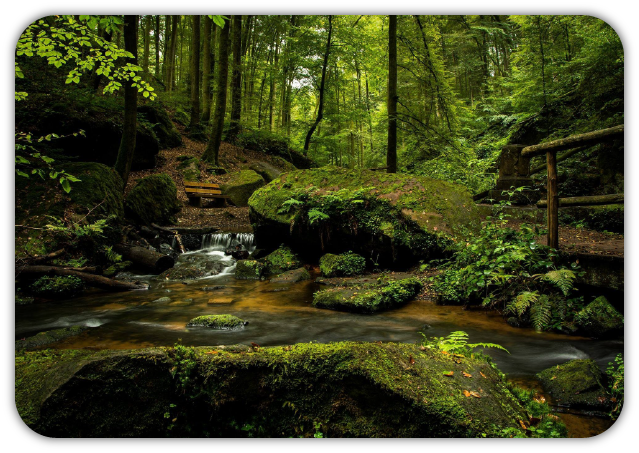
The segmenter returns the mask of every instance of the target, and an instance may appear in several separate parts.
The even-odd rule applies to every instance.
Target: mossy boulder
[[[249,169],[254,171],[260,175],[267,183],[277,178],[282,174],[281,170],[268,163],[264,162],[253,162],[249,167]]]
[[[347,253],[338,255],[332,254],[327,254],[322,257],[319,262],[319,265],[322,276],[329,278],[336,277],[344,277],[361,274],[365,271],[366,261],[362,256],[348,251]]]
[[[195,182],[200,181],[200,174],[201,174],[199,166],[200,161],[197,157],[185,156],[179,156],[177,160],[181,163],[178,164],[178,169],[182,175],[184,181],[190,181]]]
[[[576,314],[575,318],[575,322],[578,327],[583,330],[589,335],[598,338],[604,337],[608,335],[620,332],[623,328],[624,322],[624,318],[607,300],[604,296],[600,296]]]
[[[544,389],[556,400],[558,405],[581,409],[608,411],[612,406],[605,385],[605,377],[594,360],[590,359],[571,360],[571,361],[545,369],[537,375]]]
[[[418,295],[422,287],[421,282],[415,278],[389,281],[380,285],[339,287],[319,291],[314,294],[312,306],[320,308],[363,313],[372,313],[397,307],[409,301]]]
[[[277,249],[260,260],[266,265],[265,272],[268,274],[277,274],[298,268],[303,264],[298,257],[289,247],[282,246]]]
[[[265,185],[265,181],[259,174],[252,170],[243,170],[239,172],[231,173],[227,182],[221,185],[222,194],[229,196],[231,201],[237,206],[248,206],[248,201],[252,194],[256,190]]]
[[[73,326],[49,331],[41,332],[33,336],[15,341],[15,348],[16,350],[37,348],[43,346],[59,341],[69,337],[78,335],[87,330],[87,327],[81,326]]]
[[[270,280],[271,283],[282,283],[286,284],[295,283],[302,281],[309,280],[311,277],[309,272],[303,267],[296,269],[287,271],[275,277]]]
[[[72,297],[77,295],[83,291],[85,287],[84,283],[80,278],[68,275],[70,276],[43,276],[36,280],[29,288],[32,294],[46,298],[59,299]]]
[[[254,260],[240,260],[236,262],[235,277],[236,279],[247,280],[260,280],[265,273],[265,265],[261,262]]]
[[[138,107],[138,120],[148,122],[157,138],[161,149],[170,148],[174,148],[182,145],[182,139],[181,135],[171,120],[164,106],[157,102],[150,102]]]
[[[126,197],[125,206],[126,215],[135,221],[147,225],[154,223],[163,225],[175,223],[175,215],[180,211],[181,206],[177,198],[177,189],[175,183],[168,174],[155,174],[140,179]]]
[[[16,353],[16,406],[24,422],[37,433],[53,437],[246,437],[245,426],[260,426],[254,435],[265,437],[313,437],[316,423],[326,437],[498,437],[503,429],[521,430],[519,420],[527,420],[527,415],[496,369],[479,358],[451,357],[412,344],[339,342],[330,344],[300,344],[283,347],[255,348],[240,347],[194,348],[182,347],[119,351],[92,351],[54,350]],[[464,397],[463,390],[479,392],[482,398]]]
[[[189,321],[186,326],[189,327],[206,327],[219,330],[235,330],[244,328],[249,323],[242,319],[232,315],[224,314],[222,315],[206,315],[197,317]]]
[[[341,253],[351,250],[382,265],[409,266],[419,260],[435,258],[444,254],[446,246],[465,229],[472,229],[479,226],[479,215],[470,195],[464,187],[449,182],[423,177],[375,172],[367,170],[351,170],[329,166],[316,169],[296,171],[285,174],[254,193],[249,201],[249,213],[258,246],[269,248],[285,241],[301,253],[317,258],[326,253]]]

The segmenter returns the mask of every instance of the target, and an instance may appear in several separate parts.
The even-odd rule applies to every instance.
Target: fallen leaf
[[[523,420],[519,420],[520,425],[521,425],[524,430],[527,430],[528,428]]]
[[[481,395],[479,393],[472,391],[471,390],[470,395],[476,398],[481,398]]]
[[[471,395],[471,394],[468,390],[464,390],[463,393],[465,397],[470,397]]]
[[[618,402],[616,401],[618,400],[614,397],[610,398],[610,401],[614,403]]]
[[[487,376],[482,372],[480,372],[480,374],[483,378],[487,379]]]
[[[217,354],[220,352],[218,351],[210,351],[206,352],[206,354]]]
[[[414,361],[412,354],[409,359],[409,363],[412,365],[415,364],[415,359]]]
[[[451,355],[446,351],[441,351],[442,354],[447,355]]]
[[[471,378],[472,376],[471,374],[464,372],[462,372],[462,374],[464,377]]]
[[[448,377],[452,377],[454,374],[454,372],[452,371],[445,371],[447,372],[443,372],[443,375]]]
[[[606,398],[602,396],[600,396],[596,399],[601,403],[605,403],[606,402]]]
[[[542,395],[538,394],[533,397],[533,400],[538,403],[545,403],[546,401],[545,397]]]
[[[555,380],[556,378],[556,376],[552,376],[550,380]]]

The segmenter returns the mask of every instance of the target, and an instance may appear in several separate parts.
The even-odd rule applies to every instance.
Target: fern
[[[521,293],[512,301],[508,305],[505,310],[505,313],[510,313],[515,314],[520,317],[522,317],[531,305],[535,304],[539,297],[538,291],[534,291],[530,292],[526,291]]]
[[[289,213],[292,207],[303,205],[303,202],[293,198],[292,198],[283,202],[280,208],[277,212],[279,214],[284,214]]]
[[[328,215],[317,209],[311,209],[308,213],[309,221],[311,225],[317,221],[325,220],[329,219],[329,215]]]
[[[548,296],[542,294],[537,301],[530,309],[531,317],[531,321],[534,328],[538,331],[543,331],[549,324],[551,320],[552,314],[552,304]]]
[[[548,282],[552,284],[561,290],[566,297],[574,287],[574,280],[576,276],[574,272],[568,269],[560,269],[547,272],[543,277],[543,280]]]
[[[483,348],[493,348],[502,350],[508,353],[510,352],[500,345],[491,343],[478,343],[468,344],[468,334],[463,331],[455,331],[450,333],[447,337],[434,337],[429,340],[424,340],[423,345],[430,349],[435,349],[446,352],[455,354],[470,355],[473,349],[480,347]]]

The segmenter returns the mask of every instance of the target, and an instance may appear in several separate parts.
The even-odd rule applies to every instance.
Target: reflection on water
[[[183,254],[177,264],[200,259],[224,262],[228,267],[219,275],[186,282],[174,281],[159,281],[150,276],[139,276],[151,285],[149,290],[120,293],[93,292],[71,300],[26,306],[16,306],[16,339],[43,331],[73,325],[92,327],[79,336],[69,338],[52,346],[63,348],[123,349],[173,345],[180,340],[184,345],[203,346],[254,342],[262,346],[290,344],[301,342],[360,341],[413,342],[422,340],[421,332],[428,336],[443,336],[460,329],[469,333],[471,342],[487,342],[500,344],[509,350],[510,354],[497,350],[487,350],[501,369],[511,377],[533,378],[534,374],[550,366],[577,358],[593,358],[603,369],[623,347],[623,339],[595,340],[510,327],[497,313],[462,309],[454,306],[438,306],[428,301],[413,301],[398,309],[373,315],[353,314],[311,308],[312,293],[322,288],[312,280],[290,285],[288,290],[274,291],[284,286],[258,281],[234,280],[234,261],[222,252],[240,241],[249,250],[253,248],[252,236],[210,235],[203,240],[203,250]],[[244,330],[218,331],[200,327],[186,328],[188,320],[206,314],[233,314],[250,322]],[[595,427],[593,432],[576,423],[581,431],[595,433],[607,428]],[[169,297],[171,301],[153,302],[163,297]]]

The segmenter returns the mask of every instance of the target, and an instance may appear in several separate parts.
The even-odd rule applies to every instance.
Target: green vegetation
[[[251,279],[260,280],[266,273],[266,266],[262,262],[254,260],[240,260],[236,262],[235,277],[237,279]]]
[[[335,277],[342,277],[356,275],[363,273],[365,269],[366,263],[365,259],[359,255],[349,251],[349,252],[339,255],[331,254],[327,254],[322,257],[319,262],[320,270],[323,276],[328,278]]]
[[[575,323],[587,333],[592,336],[599,338],[610,334],[619,332],[623,327],[624,319],[607,300],[604,296],[600,296],[577,313],[575,317]]]
[[[615,358],[614,363],[609,362],[606,372],[609,381],[608,390],[611,396],[610,400],[613,404],[613,408],[609,416],[615,421],[619,416],[623,407],[624,397],[624,362],[622,354],[618,354]]]
[[[220,330],[234,330],[242,328],[249,323],[233,315],[205,315],[194,318],[187,323],[187,327],[207,327]]]
[[[127,215],[134,220],[146,225],[153,223],[164,225],[175,223],[174,215],[180,210],[181,206],[177,198],[177,189],[175,184],[171,177],[165,174],[156,174],[140,179],[129,193],[125,201],[125,208]]]
[[[278,274],[287,271],[299,268],[302,264],[298,256],[288,247],[282,246],[265,257],[260,260],[265,266],[265,270],[266,274]]]
[[[42,276],[30,286],[30,290],[34,295],[47,298],[66,298],[74,296],[83,291],[85,286],[82,280],[74,276],[55,276],[51,277],[47,276]]]

